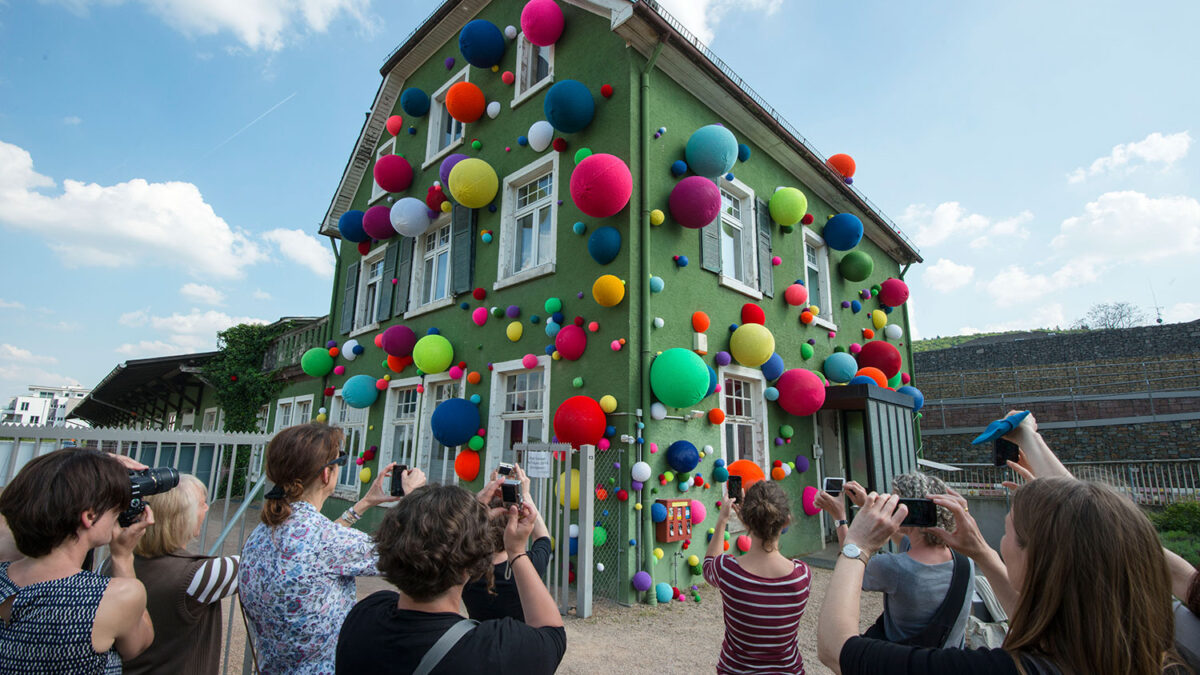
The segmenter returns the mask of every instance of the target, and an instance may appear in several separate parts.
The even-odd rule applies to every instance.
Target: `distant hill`
[[[1016,331],[985,333],[924,339],[912,342],[913,353],[932,351],[961,346],[970,343],[988,344],[992,343],[1051,336],[1056,335],[1086,332],[1086,329],[1039,329],[1031,331]]]

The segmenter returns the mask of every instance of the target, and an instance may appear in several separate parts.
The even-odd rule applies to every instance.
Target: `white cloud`
[[[707,45],[712,43],[717,26],[724,15],[732,9],[740,13],[749,10],[761,11],[770,16],[783,6],[783,0],[743,0],[736,2],[732,0],[660,0],[660,4],[666,9],[668,13],[680,22],[702,42]]]
[[[1070,288],[1084,285],[1097,281],[1107,266],[1104,261],[1094,256],[1082,256],[1073,258],[1058,269],[1048,274],[1027,272],[1022,266],[1014,265],[1002,270],[989,280],[978,283],[989,294],[997,306],[1003,308],[1021,305],[1029,305],[1029,301]]]
[[[1171,323],[1189,322],[1200,318],[1200,303],[1184,302],[1180,302],[1168,307],[1163,313],[1164,322]]]
[[[35,354],[29,350],[5,343],[0,343],[0,361],[19,361],[27,363],[41,363],[50,364],[57,363],[57,359],[52,356]]]
[[[211,286],[198,284],[189,282],[183,285],[180,289],[180,294],[190,301],[203,304],[214,305],[221,305],[224,301],[225,297],[224,293]]]
[[[63,124],[70,126],[76,126],[82,124],[82,119],[77,116],[71,115],[63,118]]]
[[[1079,167],[1067,175],[1068,182],[1075,184],[1084,182],[1089,178],[1124,168],[1131,170],[1150,164],[1162,164],[1165,170],[1187,155],[1193,139],[1187,131],[1167,135],[1157,132],[1151,133],[1143,140],[1114,146],[1109,155],[1095,159],[1087,169]],[[1136,160],[1141,163],[1130,164]]]
[[[0,298],[0,309],[24,309],[25,307],[22,302],[16,301],[8,301]]]
[[[1073,256],[1087,253],[1114,261],[1131,260],[1145,263],[1176,256],[1193,256],[1200,253],[1200,201],[1184,196],[1150,198],[1138,191],[1107,192],[1086,205],[1082,214],[1063,220],[1060,233],[1051,242],[1052,249]]]
[[[975,270],[971,265],[960,265],[946,258],[939,258],[935,263],[925,269],[922,278],[926,285],[936,291],[947,292],[969,284],[973,278]]]
[[[265,233],[262,238],[276,245],[283,256],[293,262],[307,268],[323,279],[331,279],[334,272],[335,260],[331,249],[318,238],[308,234],[301,230],[276,229]]]
[[[1000,321],[994,321],[984,324],[980,327],[972,326],[963,326],[959,331],[959,335],[971,335],[983,332],[991,333],[1044,328],[1065,328],[1070,322],[1066,319],[1063,305],[1059,303],[1040,303],[1033,306],[1027,311],[1013,312],[1010,318]]]
[[[987,233],[971,241],[969,245],[972,249],[981,249],[989,247],[995,243],[994,238],[1012,238],[1024,240],[1029,238],[1031,232],[1023,226],[1033,220],[1033,213],[1027,210],[1011,218],[998,221],[992,225]]]
[[[974,249],[989,244],[989,237],[1002,236],[1026,238],[1030,235],[1023,225],[1033,220],[1033,214],[1026,210],[1013,217],[997,221],[979,214],[968,213],[959,202],[944,202],[931,209],[924,204],[910,204],[897,219],[902,228],[913,233],[914,240],[918,246],[925,247],[938,245],[953,237],[960,236],[973,236],[977,237],[971,244]]]
[[[53,180],[34,171],[32,156],[22,148],[0,141],[0,224],[41,235],[68,267],[120,267],[154,265],[181,268],[196,277],[231,279],[242,277],[244,268],[264,259],[261,249],[245,231],[235,231],[207,205],[195,184],[180,182],[150,183],[141,178],[109,186],[64,179],[62,193],[51,197],[37,190],[56,186]]]
[[[272,299],[271,294],[261,289],[256,289],[252,294],[252,298],[256,300],[266,301]]]
[[[118,322],[122,325],[133,327],[139,327],[147,324],[149,320],[149,312],[147,308],[124,313],[118,318]]]
[[[137,342],[123,344],[116,349],[118,353],[137,358],[208,351],[216,348],[216,333],[234,325],[243,323],[266,324],[267,320],[251,317],[235,317],[213,310],[201,311],[194,308],[189,314],[176,313],[169,316],[153,316],[144,310],[128,313],[121,318],[121,323],[128,325],[147,325],[154,330],[164,335],[158,339],[144,339]],[[125,322],[125,317],[135,317],[130,323]],[[136,324],[132,322],[141,320],[142,324]]]

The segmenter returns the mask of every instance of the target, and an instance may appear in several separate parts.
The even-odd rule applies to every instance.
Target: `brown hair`
[[[1004,646],[1007,651],[1043,654],[1066,673],[1118,673],[1134,675],[1158,675],[1173,660],[1174,635],[1170,577],[1156,532],[1146,516],[1130,501],[1108,486],[1064,476],[1034,480],[1017,491],[1012,504],[1012,524],[1018,546],[1025,552],[1024,581]]]
[[[917,470],[896,476],[892,478],[892,492],[900,497],[910,499],[925,499],[928,494],[947,494],[948,489],[944,481],[937,477],[928,475]],[[936,506],[937,526],[951,533],[956,530],[956,522],[952,513],[946,507]],[[927,528],[917,528],[926,543],[930,546],[946,546],[945,542]]]
[[[772,481],[761,480],[750,486],[745,492],[739,514],[740,519],[746,526],[752,536],[757,538],[763,542],[765,550],[770,551],[770,544],[778,539],[783,529],[790,521],[790,505],[786,494],[778,484]]]
[[[460,487],[435,485],[420,488],[407,495],[386,515],[375,536],[379,557],[378,568],[390,582],[411,599],[422,602],[436,598],[453,586],[482,577],[492,586],[493,538],[487,508],[470,493]]]
[[[339,428],[314,422],[289,427],[282,430],[270,441],[266,450],[265,467],[267,477],[284,492],[282,498],[266,498],[261,515],[262,522],[272,527],[279,525],[288,519],[292,513],[291,502],[299,500],[309,486],[320,477],[324,465],[336,458],[340,451],[345,433]]]
[[[191,540],[198,524],[199,508],[202,500],[206,498],[206,488],[200,480],[191,474],[180,474],[178,487],[146,498],[154,514],[154,524],[148,527],[133,552],[144,558],[155,558],[183,549]]]
[[[113,509],[128,508],[131,498],[131,484],[128,472],[112,455],[94,449],[64,448],[33,459],[22,468],[0,495],[0,512],[6,520],[18,550],[30,558],[43,557],[68,540],[76,538],[81,527],[80,515],[88,510],[100,517]]]

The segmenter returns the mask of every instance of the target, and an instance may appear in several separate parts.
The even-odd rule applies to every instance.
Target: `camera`
[[[407,465],[401,464],[396,464],[391,475],[390,491],[390,495],[394,497],[402,496],[405,494],[402,482],[403,475],[408,469]]]
[[[1015,462],[1019,461],[1020,455],[1020,449],[1018,445],[1003,438],[996,438],[994,442],[993,455],[993,462],[994,466],[1001,467],[1007,466],[1007,461],[1011,460]]]
[[[743,497],[742,481],[742,477],[737,475],[730,475],[726,481],[728,499],[733,503],[737,503],[741,501]]]
[[[901,498],[898,502],[908,507],[908,513],[901,524],[902,527],[932,527],[937,525],[937,516],[936,505],[932,500],[916,498]]]
[[[167,467],[159,467],[140,471],[130,470],[129,474],[131,486],[131,498],[129,507],[119,515],[118,520],[121,527],[128,527],[137,521],[146,508],[145,497],[165,492],[176,487],[179,482],[179,473],[175,468]]]
[[[824,477],[823,491],[833,496],[838,496],[842,491],[844,485],[845,479],[841,477]]]
[[[513,474],[514,466],[513,464],[501,462],[498,467],[497,471],[499,475],[508,476]]]
[[[506,479],[500,484],[501,492],[501,500],[504,508],[513,505],[520,506],[522,502],[522,485],[520,481],[515,479]]]

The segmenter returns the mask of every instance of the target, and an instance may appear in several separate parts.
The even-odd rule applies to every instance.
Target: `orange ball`
[[[747,489],[755,483],[765,479],[765,475],[762,469],[756,464],[750,460],[742,459],[731,463],[726,467],[730,475],[736,475],[742,477],[743,490]]]
[[[704,311],[695,311],[692,316],[692,323],[694,331],[699,332],[703,332],[707,331],[710,325],[710,318]]]
[[[468,482],[473,481],[478,475],[480,467],[480,460],[479,453],[464,448],[457,456],[454,463],[455,472],[459,479]]]
[[[460,82],[451,86],[445,97],[445,107],[452,118],[465,124],[476,122],[484,114],[486,107],[486,99],[481,89],[475,84],[468,82]]]
[[[862,375],[869,377],[875,381],[878,386],[883,387],[887,387],[887,378],[881,370],[877,368],[868,366],[861,368],[856,372],[856,376]]]
[[[774,481],[780,481],[786,478],[786,474],[784,470],[780,467],[774,467],[771,472],[771,476]]]
[[[814,319],[814,315],[810,311],[806,310],[801,313],[800,318],[801,322],[807,325],[812,323]]]
[[[725,420],[725,413],[719,408],[712,408],[708,413],[708,418],[711,423],[717,425],[722,424]]]
[[[875,335],[874,330],[870,328],[863,328],[863,337],[867,339],[873,339]]]
[[[854,159],[847,154],[839,153],[827,158],[826,165],[845,178],[852,178],[856,170],[856,164]]]
[[[340,349],[337,347],[333,347],[329,349],[329,352],[330,356],[336,358],[340,353]]]
[[[481,381],[481,376],[479,372],[475,371],[471,371],[467,376],[467,380],[470,384],[475,385],[479,384]]]
[[[389,355],[387,357],[387,365],[389,369],[397,373],[401,373],[409,365],[413,363],[412,356],[400,357]]]

